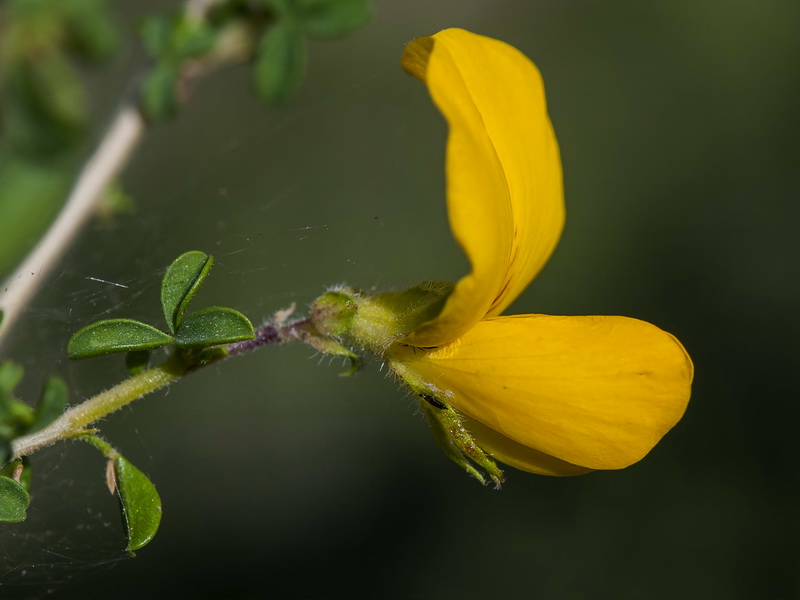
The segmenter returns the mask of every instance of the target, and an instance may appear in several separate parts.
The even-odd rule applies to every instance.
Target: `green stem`
[[[282,321],[265,323],[258,328],[254,339],[230,344],[224,350],[217,353],[204,352],[193,360],[177,351],[162,364],[131,377],[86,401],[69,409],[42,430],[12,440],[12,457],[20,458],[60,441],[84,436],[93,431],[87,429],[90,425],[143,396],[164,387],[198,369],[231,357],[252,351],[266,345],[279,344],[294,340],[306,340],[309,320],[303,318],[287,323]]]
[[[143,396],[168,385],[192,371],[196,367],[188,364],[176,354],[160,365],[142,372],[125,380],[113,387],[70,409],[44,429],[35,433],[15,438],[12,443],[13,457],[23,457],[61,440],[74,438],[85,434],[88,426]]]

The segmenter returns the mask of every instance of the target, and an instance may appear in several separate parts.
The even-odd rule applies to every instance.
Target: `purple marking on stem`
[[[278,344],[295,339],[299,339],[303,326],[308,322],[308,318],[302,319],[283,325],[277,325],[271,322],[265,323],[258,327],[255,331],[256,336],[254,339],[237,342],[228,345],[226,349],[229,357],[245,353],[266,345]]]

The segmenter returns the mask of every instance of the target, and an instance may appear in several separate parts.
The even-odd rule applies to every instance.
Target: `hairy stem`
[[[84,434],[88,426],[139,398],[168,385],[187,374],[190,370],[187,364],[174,356],[163,364],[131,377],[86,401],[69,409],[60,417],[45,428],[35,433],[14,439],[12,443],[13,456],[20,457],[28,455],[38,450],[51,445],[60,440],[75,438]]]
[[[228,345],[225,352],[210,360],[192,362],[177,351],[162,364],[131,377],[111,388],[69,409],[45,428],[35,433],[15,438],[12,442],[12,456],[20,458],[62,440],[73,439],[85,435],[90,425],[138,399],[168,385],[197,370],[230,357],[252,351],[266,345],[278,344],[302,338],[300,334],[307,325],[308,319],[301,319],[284,324],[280,321],[273,323],[266,323],[258,328],[254,339]]]

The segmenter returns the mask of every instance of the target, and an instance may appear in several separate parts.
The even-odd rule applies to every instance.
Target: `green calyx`
[[[452,290],[452,284],[437,282],[426,282],[399,292],[389,292],[371,295],[359,290],[346,287],[337,288],[328,292],[316,300],[312,306],[311,320],[316,331],[325,336],[342,336],[354,345],[382,355],[396,339],[409,334],[422,324],[436,317],[441,311],[447,298]]]
[[[352,326],[357,310],[356,296],[357,292],[348,288],[330,290],[315,301],[312,306],[310,318],[315,330],[323,336],[334,336],[346,333]]]

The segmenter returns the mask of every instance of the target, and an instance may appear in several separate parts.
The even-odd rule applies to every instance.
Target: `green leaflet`
[[[212,256],[200,251],[189,251],[176,258],[168,268],[162,280],[161,291],[161,301],[165,317],[170,331],[174,333],[181,324],[182,319],[189,303],[192,300],[209,273],[214,261]]]
[[[128,544],[126,550],[131,553],[141,548],[151,541],[157,532],[161,520],[162,512],[161,499],[153,483],[137,468],[121,455],[117,455],[113,460],[118,490],[127,529]]]
[[[22,485],[9,477],[0,476],[0,522],[20,522],[26,519],[26,511],[30,503],[30,497],[28,493]]]
[[[185,319],[177,333],[175,341],[179,347],[200,347],[251,339],[255,337],[254,328],[248,319],[241,313],[233,309],[224,307],[210,307],[196,312]]]
[[[89,325],[76,332],[69,341],[67,351],[70,359],[80,359],[118,352],[154,349],[173,342],[172,337],[147,324],[130,319],[111,319],[97,322]]]

